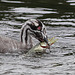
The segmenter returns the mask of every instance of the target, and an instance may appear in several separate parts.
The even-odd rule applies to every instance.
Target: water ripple
[[[46,11],[49,9],[45,8],[27,8],[19,7],[21,8],[17,8],[11,9],[10,13],[11,12],[20,13],[34,13],[38,14],[36,13],[41,14],[46,14],[53,13],[57,13],[57,12],[50,10],[52,11]]]
[[[15,1],[11,0],[13,1],[5,0],[1,0],[2,2],[11,3],[25,3],[23,2],[19,1]]]

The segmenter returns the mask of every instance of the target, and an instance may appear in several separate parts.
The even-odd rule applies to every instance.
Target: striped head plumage
[[[41,42],[46,42],[48,45],[48,37],[47,37],[45,25],[39,20],[35,19],[29,19],[31,20],[27,20],[24,24],[21,29],[21,42],[25,41],[23,42],[27,43],[28,38],[28,34],[30,37],[31,35],[35,38]]]

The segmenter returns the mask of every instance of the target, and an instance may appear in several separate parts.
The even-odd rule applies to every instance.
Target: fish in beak
[[[37,39],[41,42],[45,42],[47,44],[46,48],[50,48],[50,46],[48,42],[48,38],[47,35],[43,34],[43,32],[36,32],[35,35],[36,35],[36,39]]]
[[[44,42],[48,45],[44,46],[41,46],[41,47],[50,49],[50,44],[48,42],[48,38],[46,38],[44,37],[43,41],[40,42]]]

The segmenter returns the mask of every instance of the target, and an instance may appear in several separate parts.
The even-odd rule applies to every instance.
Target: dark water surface
[[[43,56],[37,57],[30,57],[24,58],[24,56],[23,55],[17,56],[15,53],[14,55],[6,54],[8,55],[0,54],[0,75],[75,75],[75,0],[1,0],[0,3],[0,35],[3,35],[11,37],[18,40],[20,39],[19,36],[20,38],[19,32],[20,34],[20,29],[22,25],[27,19],[36,18],[41,20],[45,24],[47,28],[47,32],[50,38],[54,36],[59,39],[52,47],[51,45],[51,53],[42,55]]]

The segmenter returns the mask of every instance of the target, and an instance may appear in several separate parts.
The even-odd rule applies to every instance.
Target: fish
[[[29,50],[26,54],[27,55],[39,53],[44,53],[48,47],[46,43],[44,42],[40,43],[37,44]],[[50,46],[54,44],[58,39],[55,39],[55,37],[50,38],[52,39],[48,39],[48,42]]]

